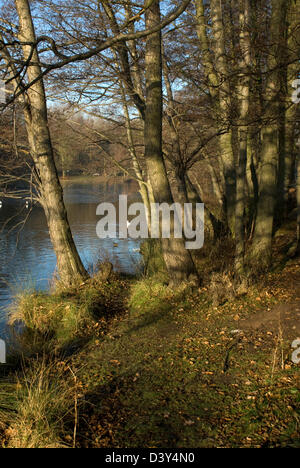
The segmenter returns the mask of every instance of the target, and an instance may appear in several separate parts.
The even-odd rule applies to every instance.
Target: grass
[[[240,299],[234,304],[227,304],[218,308],[212,308],[210,299],[205,292],[185,290],[172,292],[162,285],[153,284],[148,280],[132,285],[128,316],[113,327],[113,334],[108,334],[104,341],[91,345],[81,357],[86,356],[87,364],[82,377],[86,390],[86,400],[93,404],[98,403],[85,417],[91,424],[82,428],[80,444],[84,446],[108,447],[273,447],[299,444],[299,389],[297,385],[297,368],[289,365],[282,369],[278,362],[274,363],[275,336],[264,333],[260,336],[243,336],[232,349],[228,370],[224,372],[225,360],[228,350],[237,339],[230,332],[236,328],[236,314],[247,316],[254,303],[257,291],[253,291],[253,297]],[[269,306],[271,301],[267,299],[259,307]]]
[[[109,320],[123,308],[124,282],[116,281],[102,283],[96,274],[93,278],[68,290],[58,287],[55,292],[50,293],[38,292],[18,294],[11,309],[9,320],[11,325],[21,322],[25,325],[25,331],[18,337],[21,342],[23,354],[28,355],[33,355],[37,353],[54,351],[72,347],[83,340],[88,339],[92,336],[104,334]]]
[[[70,435],[64,441],[63,436],[71,425],[75,425],[75,411],[77,407],[77,382],[74,376],[72,369],[59,361],[45,358],[33,359],[29,362],[24,362],[21,370],[7,378],[0,381],[0,446],[11,448],[60,448],[72,445],[72,440]]]
[[[174,290],[169,289],[160,277],[134,279],[124,278],[115,275],[103,283],[97,276],[71,291],[60,290],[53,294],[31,293],[17,299],[13,320],[22,319],[26,325],[22,346],[26,359],[24,364],[0,382],[0,400],[2,445],[12,447],[167,447],[172,448],[197,447],[300,447],[299,435],[300,415],[299,411],[300,395],[299,367],[291,362],[291,340],[283,331],[267,326],[256,329],[249,328],[236,333],[243,323],[261,313],[271,311],[278,302],[294,301],[294,292],[288,290],[288,285],[296,281],[298,269],[296,264],[286,269],[272,273],[257,285],[252,285],[245,294],[213,304],[212,286],[208,283],[198,289],[185,284]]]
[[[76,389],[71,372],[57,361],[50,361],[47,359],[32,361],[26,368],[21,376],[16,380],[16,396],[15,407],[16,413],[12,420],[8,433],[9,437],[8,447],[17,448],[61,448],[67,446],[66,442],[61,438],[65,431],[65,425],[70,424],[74,421],[74,415],[76,399]]]

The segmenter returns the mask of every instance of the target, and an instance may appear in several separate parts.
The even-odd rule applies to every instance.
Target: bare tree
[[[44,84],[41,78],[41,71],[38,53],[35,45],[36,41],[35,32],[28,0],[15,0],[19,21],[19,40],[23,45],[23,61],[33,61],[35,65],[29,65],[26,71],[29,81],[34,83],[26,92],[21,94],[23,102],[23,107],[30,151],[35,165],[36,175],[39,185],[39,200],[44,209],[49,229],[50,236],[57,259],[58,272],[61,280],[67,285],[73,284],[75,280],[87,278],[87,274],[84,268],[76,248],[71,232],[63,199],[63,195],[54,160],[53,149],[48,124],[47,108]],[[14,61],[7,48],[3,46],[2,53],[10,72],[16,93],[23,85],[15,69]]]

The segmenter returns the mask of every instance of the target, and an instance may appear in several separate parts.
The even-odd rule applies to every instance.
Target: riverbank
[[[137,180],[136,180],[131,177],[127,175],[115,175],[107,176],[109,175],[91,174],[87,174],[81,173],[83,174],[75,174],[77,175],[70,174],[64,175],[60,174],[60,181],[63,183],[67,182],[82,181],[86,182],[88,180],[102,184],[113,185],[118,183],[127,184],[135,184],[136,192],[138,189],[138,184]]]
[[[42,208],[38,205],[30,206],[27,210],[25,201],[5,200],[0,211],[0,339],[5,339],[5,309],[17,291],[32,290],[48,290],[56,269],[56,258],[50,239],[47,223]],[[134,273],[138,270],[140,262],[140,241],[133,239],[98,239],[96,228],[99,218],[96,213],[97,207],[101,202],[106,201],[114,202],[117,209],[120,194],[126,194],[131,201],[139,201],[139,195],[136,190],[135,182],[124,184],[120,181],[114,185],[113,183],[102,183],[96,178],[79,178],[73,177],[64,183],[64,197],[72,232],[76,245],[85,267],[92,272],[94,268],[94,263],[100,258],[110,260],[113,264],[115,269],[124,273]]]
[[[298,256],[234,297],[215,305],[211,282],[198,289],[185,284],[173,291],[155,278],[127,278],[114,274],[105,281],[97,275],[77,290],[58,292],[54,295],[36,294],[21,299],[17,310],[27,314],[27,322],[31,324],[22,347],[25,359],[17,359],[14,372],[5,371],[0,384],[1,438],[3,447],[170,447],[299,447],[299,409],[300,395],[299,364],[292,362],[292,343],[300,334],[300,262]]]

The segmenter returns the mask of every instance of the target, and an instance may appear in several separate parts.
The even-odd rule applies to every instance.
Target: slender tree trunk
[[[237,169],[236,197],[235,218],[235,238],[236,242],[235,263],[235,269],[237,276],[241,279],[244,274],[245,235],[245,210],[246,202],[245,198],[246,194],[247,151],[248,149],[248,131],[247,120],[249,109],[249,101],[250,87],[249,68],[251,63],[250,48],[249,24],[250,14],[250,7],[249,0],[241,0],[240,24],[241,28],[240,39],[240,44],[242,56],[241,65],[242,71],[240,77],[239,93],[240,105],[239,151],[239,161]]]
[[[223,78],[220,77],[220,70],[214,64],[212,52],[216,52],[216,42],[211,46],[207,31],[209,27],[205,15],[204,0],[195,0],[196,12],[196,30],[198,39],[200,43],[202,58],[202,62],[207,82],[212,109],[215,116],[219,116],[217,124],[221,126],[225,123],[221,122],[223,115],[221,110],[224,100],[220,101],[222,94],[220,84]],[[211,176],[214,193],[220,206],[220,210],[216,210],[212,211],[213,216],[222,223],[228,223],[227,198],[232,198],[229,192],[233,195],[230,188],[231,184],[230,179],[226,179],[226,174],[231,173],[234,177],[234,167],[232,172],[229,167],[233,160],[231,133],[227,133],[220,136],[219,141],[222,166],[222,184],[223,194],[216,177],[215,169],[209,161],[208,165]],[[222,49],[222,38],[223,24],[221,24],[221,29],[215,26],[215,38]],[[223,56],[221,68],[225,72],[226,64]],[[229,217],[232,219],[231,225],[233,233],[234,226],[233,221],[233,211]],[[211,12],[213,12],[215,5],[211,4]],[[217,14],[221,12],[219,5]],[[231,163],[227,166],[230,159]],[[197,185],[201,191],[199,184]],[[227,114],[228,108],[225,113]]]
[[[63,193],[56,169],[48,123],[46,99],[43,81],[39,80],[27,90],[27,104],[24,109],[25,120],[30,149],[37,173],[40,181],[41,203],[45,212],[51,240],[57,259],[57,267],[60,278],[66,285],[70,285],[76,280],[86,278],[87,274],[84,268],[76,248],[71,232],[63,199]],[[20,26],[19,38],[20,42],[34,44],[36,40],[35,33],[28,0],[15,0]],[[41,74],[37,50],[35,48],[32,56],[33,65],[28,65],[27,74],[29,82],[36,80]],[[24,60],[27,60],[30,55],[32,45],[23,45]]]
[[[297,170],[297,182],[296,186],[297,200],[297,235],[298,251],[300,248],[300,152],[298,152],[296,164]]]
[[[279,38],[277,50],[277,56],[278,76],[280,91],[278,97],[278,145],[279,155],[278,176],[278,180],[277,184],[278,188],[277,198],[276,213],[275,219],[276,225],[280,225],[283,221],[286,210],[285,201],[286,201],[285,192],[285,183],[289,169],[289,158],[286,152],[288,148],[286,143],[287,133],[287,110],[289,107],[290,101],[290,97],[288,94],[288,59],[292,57],[287,56],[288,36],[289,31],[288,20],[288,15],[291,5],[291,0],[287,0],[285,4],[281,22],[279,28]]]
[[[139,163],[135,148],[132,131],[129,112],[124,88],[121,82],[121,90],[123,111],[125,116],[126,122],[126,127],[128,146],[135,174],[138,180],[139,189],[144,205],[146,209],[147,221],[149,233],[151,232],[151,209],[149,192],[148,188],[148,184],[144,183],[144,178],[142,169]]]
[[[230,86],[227,62],[225,42],[225,36],[223,20],[222,4],[222,0],[211,0],[211,16],[213,36],[213,47],[215,58],[215,65],[218,75],[219,99],[219,119],[221,126],[228,127],[228,131],[220,136],[220,149],[225,181],[225,200],[228,226],[233,236],[235,235],[235,208],[236,186],[235,159],[233,149],[233,136],[230,127],[230,121],[232,120],[231,109],[231,100],[232,90]]]
[[[295,179],[294,170],[296,151],[296,131],[297,113],[299,112],[297,104],[293,103],[291,97],[294,90],[292,86],[293,82],[298,78],[299,72],[299,63],[298,63],[300,51],[300,30],[299,26],[300,22],[300,4],[299,0],[290,0],[289,3],[288,22],[289,26],[288,31],[288,62],[290,62],[287,68],[287,106],[285,124],[285,164],[284,187],[284,198],[286,210],[288,206],[289,190]]]
[[[232,132],[229,127],[229,123],[231,104],[231,100],[225,49],[225,39],[221,0],[211,0],[210,5],[213,36],[213,48],[214,59],[212,58],[207,31],[208,26],[206,23],[203,0],[195,0],[196,8],[196,17],[197,21],[196,26],[197,35],[200,42],[202,57],[202,62],[208,82],[208,86],[214,112],[217,117],[217,124],[221,127],[228,127],[228,131],[220,136],[219,140],[221,159],[223,168],[225,187],[225,207],[228,227],[234,237],[235,232],[235,200],[236,182],[235,165],[233,149]]]
[[[277,66],[278,49],[283,39],[280,34],[282,30],[281,26],[286,20],[286,0],[273,0],[272,5],[271,32],[271,39],[272,46],[270,52],[270,57],[268,65],[269,71],[269,78],[267,83],[266,96],[266,106],[265,115],[266,123],[262,130],[262,148],[260,174],[260,178],[259,183],[260,187],[256,222],[251,255],[251,259],[252,267],[262,270],[268,269],[271,263],[272,255],[272,245],[274,218],[276,202],[277,186],[277,176],[279,157],[278,123],[277,118],[279,109],[278,102],[278,96],[280,92],[280,76]]]
[[[162,203],[173,204],[173,199],[162,154],[162,65],[161,42],[161,31],[147,37],[145,64],[146,68],[146,101],[145,124],[145,157],[147,168],[153,191],[153,193],[156,203]],[[171,239],[161,239],[163,255],[169,275],[171,284],[177,284],[187,279],[192,275],[197,274],[190,252],[185,249],[184,239],[175,239],[171,230]],[[146,11],[146,27],[149,29],[160,22],[160,0],[154,0]]]
[[[208,209],[205,205],[205,235],[207,234],[210,240],[214,240],[216,236],[216,230],[218,223],[216,219]],[[203,203],[203,199],[194,186],[188,175],[186,175],[185,181],[188,199],[189,202],[194,204],[199,203]]]
[[[196,30],[197,34],[200,44],[202,56],[202,60],[203,66],[205,70],[205,74],[207,78],[209,91],[213,106],[215,106],[219,96],[219,92],[218,88],[219,82],[217,73],[215,68],[213,64],[207,32],[208,27],[205,16],[204,5],[203,0],[195,0],[196,12]]]

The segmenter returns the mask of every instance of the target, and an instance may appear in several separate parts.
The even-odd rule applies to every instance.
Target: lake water
[[[0,210],[0,227],[4,225],[10,218],[15,217],[0,233],[0,338],[5,338],[6,333],[5,326],[6,309],[15,293],[27,289],[34,288],[44,290],[48,289],[56,267],[56,260],[49,237],[45,217],[42,209],[37,205],[33,207],[30,212],[26,208],[24,202],[3,199],[3,207]],[[72,178],[63,181],[64,196],[73,235],[80,255],[86,267],[91,268],[99,259],[110,260],[114,265],[116,270],[128,273],[135,273],[140,266],[139,241],[131,239],[122,240],[118,239],[99,239],[96,234],[96,224],[99,219],[96,215],[96,206],[105,200],[117,204],[119,194],[127,194],[129,200],[139,200],[135,182],[128,182],[111,184],[101,182],[96,178]],[[29,213],[28,219],[23,227],[19,226],[15,231],[10,231],[10,227],[23,221]]]

